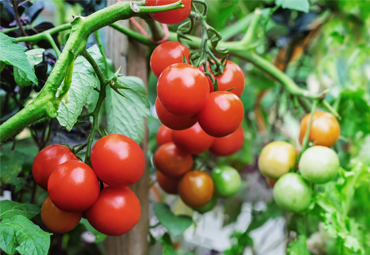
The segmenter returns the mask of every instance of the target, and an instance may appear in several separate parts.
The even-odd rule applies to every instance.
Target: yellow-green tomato
[[[295,212],[299,212],[305,210],[308,206],[310,202],[312,195],[312,189],[305,181],[301,176],[295,173],[287,173],[278,179],[274,187],[273,191],[273,195],[276,203],[282,208],[287,211]]]
[[[205,205],[201,207],[194,208],[192,208],[196,211],[202,214],[203,214],[210,211],[216,206],[217,202],[217,200],[218,200],[216,196],[213,196],[211,200]]]
[[[335,178],[338,173],[340,165],[338,157],[336,153],[331,149],[327,147],[321,146],[313,146],[305,151],[302,155],[299,162],[299,169],[302,176],[307,180],[317,184],[321,184],[326,183]]]
[[[289,172],[290,169],[295,167],[296,161],[296,151],[294,147],[290,144],[286,142],[280,141],[276,141],[270,143],[263,148],[259,157],[258,161],[258,165],[259,169],[264,176],[271,179],[277,179],[281,176]]]
[[[214,184],[215,190],[215,194],[219,197],[225,198],[233,195],[238,192],[239,189],[241,184],[241,179],[240,175],[238,171],[232,167],[228,166],[221,166],[214,168],[212,171],[212,177]]]

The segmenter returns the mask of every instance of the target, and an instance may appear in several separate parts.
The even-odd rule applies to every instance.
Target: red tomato
[[[153,160],[154,160],[155,167],[165,175],[169,177],[176,178],[180,177],[189,171],[190,171],[193,165],[193,160],[192,155],[180,149],[173,143],[166,143],[158,148],[158,149],[154,154]]]
[[[215,139],[212,145],[209,150],[214,154],[218,156],[227,156],[235,153],[239,150],[240,150],[244,143],[244,131],[242,127],[242,125],[240,125],[238,129],[232,133],[224,137],[216,138]]]
[[[233,89],[229,91],[233,93],[236,95],[240,98],[244,90],[245,82],[245,80],[243,72],[239,66],[238,65],[231,61],[227,61],[227,64],[225,68],[223,73],[221,75],[214,77],[217,78],[219,91],[226,91],[230,89]]]
[[[36,156],[33,163],[32,168],[32,172],[34,179],[39,186],[46,190],[47,190],[47,183],[50,175],[53,170],[58,166],[63,163],[67,161],[74,160],[78,160],[78,158],[74,155],[70,149],[62,145],[57,144],[51,145],[46,147],[39,152]]]
[[[178,131],[173,130],[172,135],[173,142],[181,149],[193,155],[200,154],[208,150],[211,146],[215,138],[205,133],[198,123],[196,123],[190,128],[184,130]]]
[[[49,196],[44,200],[41,209],[41,218],[46,227],[52,231],[58,233],[65,233],[70,231],[76,227],[79,223],[82,217],[82,212],[68,212],[61,210],[54,205]]]
[[[166,193],[171,194],[178,194],[178,184],[180,180],[181,179],[179,179],[168,177],[163,174],[159,171],[156,172],[157,180],[160,186]]]
[[[191,11],[192,0],[182,0],[182,2],[185,7],[169,11],[159,12],[155,13],[151,13],[150,16],[155,20],[162,23],[169,24],[175,24],[183,22],[189,15]],[[146,6],[157,6],[166,5],[177,2],[177,0],[146,0],[145,3]]]
[[[140,218],[141,210],[140,202],[134,192],[129,187],[116,187],[108,186],[102,190],[97,200],[86,212],[86,218],[93,227],[100,232],[107,235],[116,236],[125,234],[137,224]]]
[[[209,84],[210,92],[213,92],[214,88],[213,89],[213,84],[211,78],[209,76],[205,76],[207,77],[207,80]],[[210,72],[212,77],[215,78],[211,70],[210,69],[208,62],[207,63],[207,67],[209,71]],[[203,72],[204,74],[204,69],[203,65],[199,67],[199,70]]]
[[[244,108],[242,103],[240,99],[234,94],[230,92],[221,91],[217,91],[211,93],[207,100],[205,105],[201,111],[197,114],[197,118],[200,125],[206,133],[212,136],[217,137],[221,137],[226,136],[232,133],[237,130],[241,123],[243,119],[244,115]]]
[[[340,133],[340,126],[338,122],[335,117],[331,114],[323,111],[319,111],[314,114],[310,131],[309,137],[309,141],[312,141],[315,145],[319,145],[323,146],[330,147],[339,139]],[[299,140],[301,144],[302,144],[309,122],[311,114],[309,113],[302,119],[301,124]]]
[[[162,124],[158,130],[157,133],[156,138],[158,146],[162,145],[166,143],[172,142],[172,130],[164,125]]]
[[[151,56],[150,61],[150,66],[152,70],[156,77],[159,77],[163,70],[169,66],[176,63],[184,63],[184,55],[189,63],[189,59],[190,51],[186,46],[178,42],[170,41],[161,44],[155,48]]]
[[[197,208],[205,205],[212,199],[214,187],[213,181],[211,177],[207,174],[203,172],[199,171],[191,171],[186,174],[181,180],[178,186],[178,191],[181,198],[185,204],[193,208]]]
[[[145,160],[144,155],[139,145],[129,137],[119,134],[112,134],[105,136],[98,140],[93,147],[91,153],[91,163],[94,170],[99,179],[110,186],[128,186],[138,181],[144,172],[145,164]]]
[[[197,121],[196,115],[184,116],[179,116],[171,113],[165,109],[157,97],[155,107],[156,105],[156,110],[159,120],[166,126],[171,129],[176,130],[181,130],[189,128],[194,125]]]
[[[80,161],[67,161],[54,169],[49,178],[48,185],[48,190],[50,198],[59,209],[70,212],[83,211],[90,207],[98,197],[100,189],[100,185],[97,177],[94,171],[86,164]]]
[[[163,106],[171,113],[182,116],[193,115],[200,111],[203,107],[209,95],[209,86],[205,75],[198,69],[188,64],[182,63],[174,64],[166,68],[162,73],[158,80],[157,87],[157,91],[158,97]]]

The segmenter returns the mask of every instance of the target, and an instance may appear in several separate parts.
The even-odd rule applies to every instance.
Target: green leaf
[[[252,213],[252,220],[250,224],[247,229],[247,231],[251,231],[260,227],[266,223],[269,219],[271,219],[279,217],[283,215],[283,210],[278,207],[274,201],[271,201],[267,206],[267,208],[263,211],[259,211],[253,210]]]
[[[3,152],[2,151],[0,158],[0,165],[1,173],[0,177],[1,183],[15,183],[18,175],[22,170],[22,159],[23,154],[17,151],[9,151],[5,153]]]
[[[107,124],[107,129],[109,134],[116,133],[126,135],[138,143],[141,143],[144,137],[145,130],[144,117],[149,117],[150,115],[148,98],[143,81],[137,77],[121,77],[117,80],[122,84],[132,88],[122,91],[127,98],[123,97],[114,91],[111,87],[107,87],[107,97],[105,101],[105,107],[107,114],[108,123]]]
[[[33,50],[26,51],[27,59],[33,71],[35,73],[34,66],[42,62],[43,60],[43,55],[44,49],[31,49]],[[32,84],[32,82],[27,76],[25,72],[16,67],[14,67],[14,76],[16,83],[20,86],[28,86]]]
[[[17,177],[14,181],[13,179],[7,182],[7,183],[15,186],[15,192],[17,192],[23,188],[26,182],[25,178],[19,177]]]
[[[153,207],[154,212],[159,221],[162,225],[168,229],[173,236],[177,236],[181,235],[184,231],[190,227],[193,222],[190,216],[180,215],[178,216],[174,215],[167,204],[161,203],[156,203]]]
[[[22,215],[27,218],[30,219],[40,213],[40,207],[34,204],[22,203],[14,202],[16,201],[2,200],[4,201],[0,201],[0,219],[7,219],[17,215]]]
[[[243,202],[241,200],[238,196],[233,196],[227,199],[226,200],[224,206],[224,214],[223,227],[232,223],[236,222],[236,221],[238,217],[241,212]]]
[[[223,0],[215,1],[207,0],[208,4],[208,6],[207,23],[214,27],[216,30],[220,30],[220,29],[225,27],[227,19],[231,17],[233,13],[234,7],[238,2],[238,0]]]
[[[24,73],[24,78],[31,81],[37,85],[38,84],[38,80],[36,76],[29,63],[27,56],[25,52],[26,48],[14,43],[15,39],[8,36],[3,33],[0,33],[0,61],[2,61],[9,65],[11,65],[20,70]]]
[[[80,222],[80,223],[84,225],[86,229],[87,230],[93,234],[96,237],[95,242],[95,243],[99,243],[105,240],[107,236],[98,231],[94,228],[91,225],[88,221],[87,219],[82,218]]]
[[[275,3],[276,5],[280,5],[285,9],[289,9],[306,12],[306,14],[309,10],[310,5],[308,0],[276,0]]]
[[[162,245],[163,246],[163,250],[162,255],[178,255],[178,253],[174,250],[171,238],[169,234],[167,233],[166,232],[163,236],[158,239],[158,240]]]
[[[311,255],[307,248],[306,242],[306,238],[307,239],[305,235],[299,235],[296,241],[293,241],[289,243],[289,247],[287,249],[287,254],[290,255]]]
[[[24,216],[22,215],[17,215],[10,219],[9,218],[5,219],[0,222],[0,248],[4,251],[9,254],[14,254],[16,251],[22,255],[31,255],[35,254],[40,255],[47,255],[50,245],[50,233],[45,232],[38,226]]]
[[[83,107],[87,101],[89,95],[92,90],[98,86],[99,82],[97,77],[93,68],[85,58],[80,55],[75,61],[72,76],[72,80],[70,88],[68,92],[61,101],[59,105],[58,114],[57,118],[60,124],[70,131],[73,127],[82,111]],[[100,68],[104,68],[104,63],[98,47],[95,45],[87,50],[98,64]]]

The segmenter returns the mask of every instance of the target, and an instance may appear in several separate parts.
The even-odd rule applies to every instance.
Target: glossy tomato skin
[[[244,108],[242,103],[240,99],[234,94],[230,92],[221,91],[211,92],[202,110],[197,114],[197,118],[200,125],[206,133],[212,136],[217,137],[223,137],[228,135],[232,133],[237,130],[241,123],[244,117]]]
[[[104,234],[114,236],[125,234],[136,225],[140,218],[141,212],[141,208],[139,200],[135,194],[130,188],[121,186],[114,187],[108,186],[102,190],[97,200],[86,212],[86,217],[89,222],[95,229]]]
[[[84,211],[92,205],[98,197],[100,189],[100,185],[97,177],[94,171],[86,164],[80,161],[68,161],[56,167],[51,174],[48,181],[48,190],[50,198],[59,209],[70,212]]]
[[[263,148],[259,157],[258,162],[259,169],[264,176],[271,179],[276,179],[285,174],[289,172],[290,169],[295,167],[296,161],[296,151],[294,147],[290,144],[286,142],[280,141],[276,141],[270,143]]]
[[[74,229],[79,223],[82,217],[82,212],[68,212],[61,210],[54,205],[49,196],[44,200],[41,209],[41,218],[46,227],[52,231],[58,233],[65,233],[70,231]]]
[[[327,112],[321,111],[317,111],[319,112],[315,112],[313,118],[309,136],[309,141],[313,141],[314,145],[319,145],[323,146],[330,147],[339,139],[340,133],[340,126],[338,122],[335,117],[331,114]],[[309,122],[311,114],[309,113],[302,119],[301,123],[299,139],[300,143],[302,144]]]
[[[183,22],[189,15],[191,11],[191,5],[192,1],[190,0],[182,0],[182,2],[185,7],[174,10],[161,12],[153,13],[150,14],[153,18],[155,20],[162,23],[169,24],[177,24]],[[177,2],[176,0],[146,0],[145,3],[146,6],[157,6],[166,5]]]
[[[200,127],[199,123],[195,123],[192,127],[185,130],[177,131],[172,131],[172,139],[175,144],[181,149],[193,155],[201,154],[209,149],[214,141],[214,137],[211,136],[204,132],[202,128]]]
[[[238,171],[232,167],[224,165],[225,166],[219,166],[213,169],[212,172],[212,181],[213,179],[215,189],[215,193],[218,197],[225,198],[229,197],[237,193],[240,188],[241,184],[241,179],[240,175]]]
[[[210,93],[214,91],[213,84],[211,78],[209,76],[205,76],[207,77],[208,85],[209,83]],[[207,63],[208,70],[210,71],[212,77],[215,79],[215,78],[212,72],[211,72],[209,64]],[[203,65],[199,67],[199,70],[203,72],[203,73],[205,72],[204,69]]]
[[[181,179],[168,177],[163,174],[159,171],[157,171],[156,174],[157,180],[159,184],[159,185],[166,193],[171,194],[178,194],[178,184],[180,180]]]
[[[244,143],[244,131],[242,125],[240,125],[238,129],[232,133],[228,135],[223,137],[215,138],[215,139],[212,145],[209,150],[214,154],[218,156],[228,156],[233,154],[240,150]]]
[[[238,65],[231,61],[227,61],[227,63],[223,73],[222,74],[215,77],[217,79],[218,83],[218,87],[220,91],[225,91],[229,90],[240,98],[244,90],[245,84],[245,78],[242,70]]]
[[[337,176],[340,166],[338,157],[336,153],[331,149],[327,147],[323,146],[314,146],[307,149],[302,155],[299,162],[299,169],[302,176],[305,179],[316,184],[321,184],[326,183],[332,180]]]
[[[157,114],[160,121],[167,127],[174,130],[183,130],[189,128],[194,125],[197,121],[196,115],[184,116],[179,116],[172,113],[171,113],[165,109],[161,103],[157,97],[155,105]]]
[[[312,195],[312,191],[311,187],[307,184],[301,176],[295,173],[287,173],[277,180],[273,190],[273,195],[276,202],[280,207],[287,211],[296,212],[301,212],[307,208],[311,200]]]
[[[39,152],[36,156],[33,163],[32,168],[32,172],[34,179],[39,186],[46,190],[47,190],[47,185],[48,179],[52,171],[58,166],[63,163],[67,161],[74,160],[78,160],[78,158],[74,155],[70,149],[62,145],[57,144],[51,145],[46,147]]]
[[[160,146],[164,144],[169,142],[173,142],[172,139],[172,130],[164,125],[162,124],[159,128],[157,132],[156,139],[158,146]]]
[[[186,63],[177,63],[179,64],[174,64],[166,68],[159,77],[157,85],[157,91],[158,97],[165,109],[174,114],[184,116],[194,115],[202,109],[209,95],[209,86],[205,75],[198,69]]]
[[[214,209],[214,208],[217,204],[218,200],[216,196],[213,196],[209,202],[205,205],[200,207],[194,208],[193,209],[198,212],[202,214],[206,213]]]
[[[158,148],[158,149],[154,154],[153,160],[155,165],[158,170],[162,172],[166,176],[174,178],[178,178],[190,171],[193,165],[193,160],[192,155],[180,149],[173,143],[166,143]]]
[[[180,196],[184,203],[190,207],[195,208],[201,207],[207,204],[211,200],[213,193],[214,189],[214,185],[211,177],[207,174],[203,172],[199,171],[190,171],[182,177],[178,187],[178,191]]]
[[[156,77],[159,77],[163,70],[169,66],[176,63],[180,63],[184,62],[184,56],[189,64],[189,60],[190,50],[186,46],[178,42],[171,41],[167,41],[157,46],[154,50],[151,56],[150,61],[150,66],[152,70]]]
[[[94,170],[99,179],[110,186],[128,186],[138,181],[144,172],[145,164],[145,160],[144,155],[139,145],[129,137],[119,134],[112,134],[105,136],[98,140],[93,147],[91,153],[91,163]]]

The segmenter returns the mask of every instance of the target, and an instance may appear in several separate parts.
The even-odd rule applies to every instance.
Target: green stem
[[[55,42],[50,33],[46,33],[44,36],[46,40],[50,43],[57,56],[58,59],[60,56],[60,51]]]
[[[95,35],[97,42],[99,50],[103,58],[105,66],[105,75],[108,75],[109,71],[108,63],[107,62],[105,52],[103,47],[101,41],[99,33],[99,31],[95,31]]]
[[[341,117],[338,113],[327,101],[323,100],[322,101],[322,105],[331,113],[338,119],[339,119],[340,121]]]
[[[246,46],[244,47],[249,47],[249,45],[253,40],[256,36],[257,31],[258,27],[259,20],[261,16],[262,12],[258,8],[256,9],[255,9],[253,17],[246,33],[240,42],[240,44]]]
[[[61,31],[67,30],[72,28],[72,25],[70,24],[64,24],[50,29],[42,32],[38,34],[30,36],[24,37],[20,37],[16,38],[14,42],[16,43],[21,42],[29,42],[36,43],[41,40],[44,39],[46,34],[52,35]]]
[[[7,30],[0,31],[0,32],[5,34],[10,32],[15,31],[21,28],[17,27],[14,27],[14,28],[7,29]],[[30,25],[26,25],[28,26],[23,26],[23,28],[28,29],[28,28],[32,28],[32,26]]]
[[[118,24],[114,23],[115,24],[111,24],[110,27],[126,35],[130,38],[142,44],[149,46],[154,46],[156,45],[147,38],[147,37],[142,34],[135,32],[132,30],[128,28],[122,26]]]
[[[148,26],[149,26],[151,33],[152,31],[151,35],[154,41],[158,41],[164,38],[165,34],[161,25],[153,19],[150,17],[145,19],[144,19]]]

